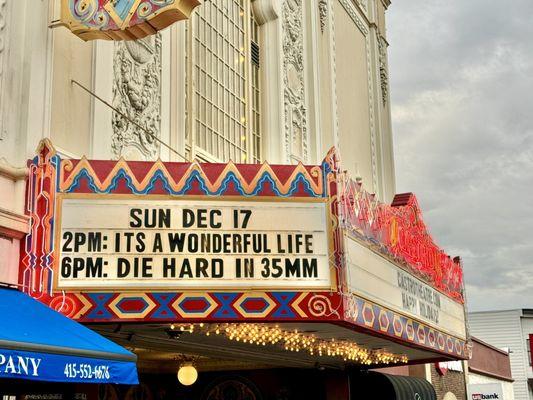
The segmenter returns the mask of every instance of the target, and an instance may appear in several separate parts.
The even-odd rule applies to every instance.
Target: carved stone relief
[[[114,112],[112,119],[113,134],[112,141],[112,151],[115,157],[122,157],[147,160],[157,158],[159,154],[159,144],[153,137],[160,138],[161,121],[161,35],[157,34],[140,40],[119,42],[115,43],[113,66],[114,77],[113,92],[113,106],[129,118],[129,120]],[[138,128],[132,121],[146,129],[151,135]]]
[[[324,32],[327,20],[328,8],[328,1],[326,0],[319,0],[318,4],[319,18],[321,33],[323,33]]]
[[[283,6],[283,61],[285,128],[285,150],[288,157],[288,161],[293,160],[306,161],[308,157],[307,111],[305,101],[304,68],[303,29],[302,23],[303,17],[302,0],[285,0]]]
[[[8,29],[7,25],[8,13],[8,7],[7,0],[0,0],[0,141],[6,139],[6,130],[4,124],[5,119],[4,114],[5,84],[4,86],[5,78],[5,64],[7,61],[7,53]]]
[[[380,83],[381,89],[382,99],[384,106],[387,102],[388,96],[388,78],[387,55],[387,44],[384,38],[378,34],[379,61]]]

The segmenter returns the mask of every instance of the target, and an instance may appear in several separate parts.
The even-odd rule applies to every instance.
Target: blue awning
[[[136,355],[93,331],[51,309],[45,305],[14,289],[0,288],[0,378],[9,378],[59,382],[137,384]]]

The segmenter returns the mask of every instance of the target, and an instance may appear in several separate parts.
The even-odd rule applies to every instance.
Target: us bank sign
[[[69,317],[85,322],[115,322],[128,321],[151,322],[308,322],[337,325],[352,332],[422,350],[424,357],[467,358],[462,273],[460,262],[450,258],[434,243],[424,226],[416,200],[411,194],[397,196],[391,205],[381,203],[343,172],[336,153],[333,149],[320,165],[218,164],[113,161],[109,160],[63,159],[56,154],[51,143],[45,140],[40,145],[37,156],[28,163],[27,211],[32,226],[25,241],[20,270],[20,282],[29,294]]]

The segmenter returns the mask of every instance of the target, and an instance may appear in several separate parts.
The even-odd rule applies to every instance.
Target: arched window
[[[192,157],[208,161],[259,162],[261,158],[261,114],[260,95],[261,89],[259,49],[259,28],[253,14],[250,0],[207,0],[197,8],[189,22],[187,36],[188,40],[187,53],[188,72],[187,79],[187,134],[188,150]]]
[[[447,392],[444,397],[443,400],[457,400],[457,397],[451,392]]]

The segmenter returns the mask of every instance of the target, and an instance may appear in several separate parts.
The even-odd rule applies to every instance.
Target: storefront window
[[[195,157],[201,160],[211,161],[260,162],[261,156],[259,33],[258,25],[254,17],[250,0],[208,0],[197,8],[188,27],[188,49],[187,60],[190,64],[187,85],[188,98],[187,107],[187,134],[189,147]]]

